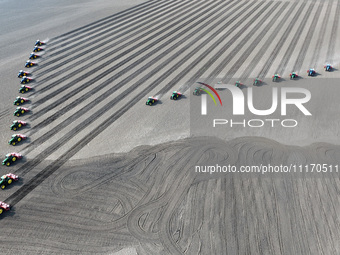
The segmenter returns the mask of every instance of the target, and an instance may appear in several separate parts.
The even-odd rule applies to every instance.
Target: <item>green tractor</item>
[[[197,96],[201,95],[203,91],[200,87],[196,87],[193,93],[193,95],[197,95]]]
[[[13,181],[17,181],[19,177],[18,176],[11,173],[7,173],[9,174],[3,175],[0,179],[0,185],[1,189],[5,189],[6,187],[6,186],[10,185]]]
[[[292,72],[291,74],[290,72],[290,79],[294,79],[298,78],[298,74],[296,72]]]
[[[8,144],[9,144],[14,146],[23,140],[27,139],[27,136],[26,135],[18,134],[14,134],[8,142]]]
[[[278,81],[281,77],[279,74],[274,74],[272,77],[273,82],[274,82]]]
[[[13,163],[17,161],[17,160],[22,158],[22,155],[18,153],[14,152],[6,154],[6,156],[4,160],[2,161],[2,165],[10,166]]]
[[[174,90],[170,98],[172,100],[176,100],[181,97],[182,97],[183,94],[179,92],[175,91]]]
[[[147,101],[146,100],[146,105],[152,106],[150,105],[152,105],[158,101],[158,98],[154,97],[149,97]]]
[[[256,78],[255,80],[254,78],[253,85],[256,86],[260,86],[262,82],[263,81],[258,78]]]
[[[235,84],[236,87],[241,88],[242,88],[244,84],[239,81],[236,81]]]

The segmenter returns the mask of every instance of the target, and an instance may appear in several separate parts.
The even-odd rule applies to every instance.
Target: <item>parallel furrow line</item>
[[[288,20],[292,13],[295,8],[295,4],[291,4],[291,6],[283,18],[275,28],[267,40],[262,46],[255,56],[245,69],[240,78],[241,81],[244,81],[249,78],[249,77],[251,73],[257,65],[260,60],[263,56],[264,52],[266,52],[273,41],[282,27],[283,27],[286,21]]]
[[[293,51],[296,46],[298,41],[301,36],[302,32],[304,29],[307,23],[307,21],[315,5],[314,4],[310,4],[304,16],[302,21],[301,21],[299,26],[290,43],[278,67],[276,70],[276,73],[283,74],[288,63],[293,53]]]
[[[258,29],[262,26],[263,22],[265,22],[271,14],[280,3],[281,2],[277,2],[274,7],[272,7],[270,11],[260,20],[250,32],[248,32],[246,36],[238,43],[236,48],[232,50],[232,52],[219,64],[217,66],[210,74],[206,82],[210,83],[211,81],[217,77],[217,76],[225,67],[235,56],[241,49],[251,38]],[[245,33],[245,31],[261,16],[259,15],[255,15],[243,28],[239,30],[237,34],[234,36],[235,40],[231,41],[230,41],[223,46],[220,51],[217,52],[214,58],[219,56],[233,45],[238,38]],[[259,11],[259,13],[263,13],[271,6],[273,2],[269,1],[264,8]],[[210,60],[209,62],[209,66],[211,64]],[[208,63],[207,66],[208,68]]]
[[[164,22],[165,20],[174,18],[172,12],[175,12],[178,8],[182,8],[188,3],[183,3],[183,4],[169,10],[165,16],[162,10],[160,14],[152,18],[155,19],[162,18],[163,23],[159,23],[159,20],[152,23],[148,20],[143,23],[135,23],[138,25],[126,31],[125,28],[120,29],[124,32],[117,35],[112,38],[102,37],[108,39],[101,41],[102,38],[98,39],[100,43],[86,50],[79,53],[79,48],[75,49],[72,53],[78,53],[78,54],[69,58],[64,58],[70,55],[70,54],[59,56],[59,59],[63,59],[63,62],[70,63],[75,60],[82,58],[76,62],[71,65],[73,67],[67,66],[58,71],[55,70],[63,65],[57,64],[57,67],[51,67],[38,74],[37,78],[42,76],[45,74],[50,74],[50,75],[38,81],[38,85],[48,81],[64,73],[88,60],[92,61],[91,63],[87,64],[87,66],[96,64],[99,61],[116,53],[123,49],[127,50],[128,46],[131,52],[133,50],[137,47],[130,47],[130,45],[140,40],[144,39],[152,33],[164,27],[169,22]],[[112,50],[103,55],[100,59],[93,59],[99,54],[108,50]],[[87,67],[82,67],[84,68],[79,68],[72,72],[73,76]],[[138,38],[130,39],[135,36],[138,35]],[[112,43],[115,39],[120,39],[113,43]],[[195,6],[194,5],[190,5],[191,9]],[[125,43],[120,46],[115,47],[122,43]],[[147,25],[146,28],[142,26]],[[132,35],[128,33],[133,32]],[[147,29],[151,29],[146,32]],[[136,30],[141,27],[143,28]],[[100,48],[104,46],[107,47]],[[144,32],[143,34],[139,33]],[[156,25],[156,27],[152,27]]]
[[[340,12],[340,1],[338,0],[337,2],[337,6],[336,10],[333,24],[332,28],[331,35],[329,42],[326,61],[328,63],[332,63],[333,61],[335,49],[335,45],[337,37],[337,33],[338,29]]]
[[[314,33],[316,24],[319,19],[321,12],[325,3],[322,2],[321,1],[317,7],[317,11],[310,26],[300,51],[292,70],[293,71],[301,72],[301,67],[305,58],[307,51]]]
[[[209,66],[217,60],[224,51],[220,51],[207,61],[207,63],[205,64],[197,71],[195,73],[186,83],[187,84],[192,84],[200,78],[202,74],[206,71]],[[209,55],[210,51],[205,51],[205,52],[201,54],[199,58],[196,59],[178,75],[171,81],[175,84],[182,78],[182,73],[184,73],[189,72],[188,68],[192,68],[199,64],[203,59]],[[231,28],[220,37],[218,41],[217,41],[210,47],[212,50],[218,47],[218,45],[222,42],[236,29],[243,23],[244,23],[246,19],[243,19],[240,21]],[[255,12],[265,3],[262,1],[252,9],[250,11],[243,15],[246,17]],[[227,45],[231,42],[235,42],[240,35],[238,32],[236,35],[229,40],[226,44]],[[162,88],[157,94],[163,94],[167,92],[167,87]],[[248,24],[242,27],[242,29],[246,28],[249,24]]]
[[[185,24],[180,25],[181,28],[193,21],[198,15],[192,17],[192,13],[183,17],[183,13],[181,13],[173,17],[174,18],[182,17],[181,19],[164,28],[164,26],[167,22],[161,24],[153,29],[156,31],[161,28],[163,29],[151,36],[147,37],[149,32],[146,33],[138,37],[138,39],[145,39],[131,48],[126,48],[129,43],[119,46],[121,47],[116,48],[97,59],[89,63],[84,66],[77,69],[71,73],[61,78],[57,81],[45,86],[41,88],[35,93],[31,93],[31,95],[35,95],[37,93],[42,93],[49,90],[64,81],[68,80],[83,70],[91,68],[91,74],[94,74],[116,61],[122,58],[123,60],[119,63],[115,65],[117,69],[118,68],[129,61],[138,56],[163,40],[167,39],[170,36],[179,29],[173,27],[177,25],[187,19],[191,17]],[[56,96],[60,93],[88,77],[83,75],[53,92],[49,97],[50,99]],[[92,79],[90,83],[100,79],[114,71],[116,69],[111,69],[111,71],[103,73],[99,75]],[[106,61],[106,62],[95,68],[93,68],[93,65],[107,58],[111,58]],[[126,56],[134,50],[140,47],[144,47],[142,49],[127,58]],[[115,57],[111,55],[123,49],[127,49]],[[155,41],[151,42],[151,41],[159,36],[167,31],[167,33]],[[36,101],[37,105],[45,101],[42,98],[41,100]],[[76,66],[85,60],[81,59],[74,65]],[[196,6],[202,9],[205,7]],[[107,47],[112,47],[115,45],[111,45]],[[83,53],[79,54],[83,56]],[[169,17],[173,15],[170,14]]]
[[[183,31],[184,34],[189,31],[198,24],[202,25],[196,29],[161,54],[157,55],[152,61],[148,61],[150,66],[156,63],[161,59],[170,54],[174,50],[178,49],[179,46],[182,46],[180,51],[175,53],[172,57],[170,57],[160,65],[155,73],[162,69],[159,67],[164,67],[168,62],[173,60],[180,54],[192,46],[189,39],[196,35],[194,41],[197,40],[211,31],[207,27],[206,23],[200,23],[205,20],[208,23],[212,21],[216,22],[209,26],[212,28],[222,22],[224,18],[223,16],[219,19],[214,20],[214,14],[211,18],[206,20],[205,16],[190,27]],[[94,95],[117,79],[137,65],[144,61],[154,54],[156,54],[169,42],[166,42],[144,57],[139,59],[104,82],[100,84],[87,93],[82,96],[77,101],[85,100],[89,97]],[[141,67],[118,84],[104,92],[101,96],[97,97],[93,102],[87,105],[86,109],[89,109],[95,106],[97,102],[103,100],[115,90],[120,88],[129,82],[145,69],[145,67]],[[31,129],[31,134],[35,133],[36,131],[49,124],[68,111],[77,106],[77,102],[74,101],[69,104],[54,114],[33,127]],[[57,132],[56,130],[61,130],[63,127],[59,125],[46,134],[29,144],[25,149],[43,142]],[[219,8],[223,10],[227,5],[230,9],[237,5],[237,1],[229,1]],[[216,34],[221,32],[238,17],[236,15],[234,18],[227,22],[227,24],[218,30]],[[73,91],[67,95],[71,95],[77,91]],[[85,109],[77,113],[81,115]],[[218,11],[215,17],[218,17],[219,13]],[[188,43],[184,47],[183,43]],[[210,12],[206,13],[209,18],[209,13]],[[228,5],[233,2],[231,6]],[[53,104],[55,107],[56,103]],[[228,15],[232,13],[231,11]]]
[[[54,108],[63,102],[75,95],[76,95],[76,91],[82,90],[90,86],[97,81],[109,75],[114,71],[130,61],[136,58],[152,47],[167,39],[167,43],[171,42],[170,36],[179,30],[184,28],[201,16],[204,12],[208,12],[217,6],[222,2],[218,2],[218,3],[210,7],[206,10],[202,9],[203,10],[192,17],[192,14],[189,14],[176,22],[177,25],[186,19],[186,18],[191,17],[191,19],[180,25],[179,28],[174,28],[174,24],[172,24],[161,31],[160,34],[167,31],[169,32],[156,40],[150,43],[150,37],[144,40],[138,44],[138,47],[144,46],[146,44],[148,45],[126,58],[130,50],[125,51],[113,58],[109,60],[97,67],[91,70],[92,74],[100,71],[108,65],[117,60],[121,58],[124,60],[116,64],[108,71],[101,73],[82,85],[66,95],[52,104],[37,112],[28,119],[33,120],[39,117],[43,114]],[[53,92],[53,94],[48,98],[50,99],[63,92],[64,90],[74,86],[78,83],[89,78],[85,76],[81,76],[76,79]],[[41,99],[34,102],[37,104],[43,103],[46,100]],[[159,34],[152,36],[152,38],[157,36]],[[108,80],[113,81],[112,77]],[[169,28],[173,28],[170,32]],[[92,65],[88,66],[89,69]],[[182,16],[181,14],[177,16]]]
[[[321,48],[322,45],[324,40],[326,29],[332,8],[333,2],[332,0],[329,0],[325,15],[323,20],[322,23],[318,39],[314,50],[313,53],[312,59],[310,63],[310,67],[316,67],[317,63],[318,62]]]
[[[131,31],[135,31],[143,25],[147,25],[147,28],[153,28],[150,25],[150,19],[153,20],[153,19],[162,18],[164,14],[164,9],[159,8],[155,9],[156,11],[144,19],[145,21],[141,22],[140,20],[135,21],[131,23],[125,22],[128,25],[121,27],[119,26],[123,24],[117,25],[118,30],[109,29],[102,32],[89,38],[87,38],[76,44],[71,45],[68,47],[62,48],[58,46],[60,50],[46,56],[46,59],[41,66],[37,66],[36,71],[40,71],[45,69],[51,65],[57,65],[59,60],[62,60],[62,63],[68,63],[80,56],[85,55],[85,53],[80,53],[75,56],[71,56],[76,53],[77,53],[81,50],[91,47],[92,48],[87,49],[87,52],[99,51],[101,47],[113,41],[113,40],[120,39],[119,42],[126,42],[120,37],[125,36],[128,38],[132,38],[128,35]],[[170,12],[179,9],[184,6],[189,4],[189,2],[185,1],[180,4],[173,7],[166,12]],[[53,70],[57,67],[51,67],[43,72],[45,73]],[[158,23],[154,22],[153,25],[155,24],[159,25],[159,20]],[[76,47],[82,44],[85,44],[80,47]],[[134,40],[129,40],[131,44]],[[84,38],[85,34],[80,38]],[[114,36],[113,39],[109,37]],[[47,54],[50,50],[48,48]],[[146,31],[144,30],[140,29],[142,31]],[[69,52],[68,50],[73,50]],[[171,5],[167,7],[171,7]],[[116,34],[120,32],[120,34]],[[98,42],[98,44],[94,44]],[[127,43],[124,44],[128,45]]]
[[[305,2],[301,3],[299,8],[291,21],[272,52],[269,58],[266,62],[262,69],[257,77],[264,78],[267,74],[270,68],[272,67],[273,63],[277,57],[278,54],[281,49],[285,43],[291,31],[303,10],[307,4],[306,0]]]
[[[173,0],[161,5],[157,6],[157,8],[151,9],[146,12],[141,14],[137,16],[133,15],[133,18],[128,20],[124,19],[122,23],[113,22],[113,24],[107,24],[103,27],[101,27],[96,30],[86,34],[82,33],[80,36],[53,48],[48,48],[50,52],[58,49],[59,51],[54,52],[51,54],[49,54],[49,57],[57,56],[59,53],[66,52],[71,49],[73,49],[78,46],[88,42],[93,39],[96,41],[101,39],[100,35],[105,35],[110,32],[111,35],[116,33],[115,29],[122,27],[126,28],[131,25],[140,23],[144,18],[152,18],[156,14],[163,11],[164,13],[164,9],[175,6],[179,3]],[[96,35],[89,36],[94,33]],[[71,43],[76,42],[75,45]],[[82,49],[82,47],[78,49]]]
[[[287,1],[282,7],[278,8],[278,4],[277,3],[274,7],[274,11],[276,8],[279,12],[272,17],[272,18],[259,34],[256,34],[256,37],[252,44],[245,50],[241,56],[235,63],[222,79],[224,83],[228,83],[230,80],[244,63],[245,61],[254,50],[255,48],[270,29],[274,24],[276,20],[280,17],[289,4]],[[264,19],[262,22],[258,22],[260,23],[264,22]]]
[[[65,39],[70,38],[84,32],[88,31],[104,24],[109,20],[114,20],[118,18],[124,17],[124,16],[142,9],[152,6],[155,2],[155,1],[150,0],[143,3],[130,8],[114,14],[101,19],[81,27],[75,29],[55,37],[51,38],[50,45],[54,45],[60,42],[60,41],[64,41]]]

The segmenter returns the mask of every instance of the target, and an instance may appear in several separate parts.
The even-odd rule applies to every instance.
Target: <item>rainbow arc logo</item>
[[[207,115],[207,95],[205,94],[203,94],[201,98],[201,114],[203,115]],[[196,82],[198,83],[202,85],[203,85],[208,88],[216,95],[219,100],[221,106],[222,106],[222,102],[220,97],[216,90],[211,86],[205,83],[201,82]],[[216,101],[212,93],[208,90],[201,87],[200,88],[200,89],[207,93],[213,100],[215,104],[216,105],[217,105]]]
[[[201,82],[196,82],[199,84],[203,85],[211,90],[217,97],[218,98],[221,105],[222,107],[222,102],[220,97],[216,90],[211,86],[205,83]],[[205,89],[201,87],[200,88],[200,89],[206,92],[213,100],[215,104],[216,105],[217,105],[216,101],[214,97],[210,91]]]

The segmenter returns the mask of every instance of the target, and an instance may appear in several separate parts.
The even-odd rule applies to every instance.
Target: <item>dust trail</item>
[[[154,98],[157,98],[155,99],[160,100],[163,96],[164,94],[161,93],[154,96]]]
[[[185,91],[186,92],[189,88],[190,90],[190,86],[192,85],[188,84],[184,84],[181,86],[180,87],[180,88],[176,91],[182,93],[183,95]]]

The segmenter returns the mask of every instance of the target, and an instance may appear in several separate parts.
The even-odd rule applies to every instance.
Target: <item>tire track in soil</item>
[[[215,79],[218,75],[230,62],[237,54],[242,48],[251,38],[256,31],[262,26],[263,22],[265,22],[275,9],[282,2],[277,2],[265,16],[261,18],[261,19],[247,34],[242,40],[238,43],[236,48],[232,50],[232,52],[226,56],[226,58],[219,64],[217,66],[208,76],[209,77],[207,81],[205,82],[210,83],[211,83],[213,79]],[[237,34],[236,40],[237,39],[242,35],[246,32],[245,31],[262,15],[255,15]],[[224,52],[236,42],[234,41],[230,41],[221,49]],[[269,1],[267,4],[259,13],[264,13],[273,3],[273,1]],[[253,41],[251,45],[251,46],[255,47],[256,41]],[[220,55],[220,52],[215,53]]]
[[[287,7],[289,4],[287,1],[282,7],[278,8],[278,7],[281,3],[282,2],[277,2],[272,9],[271,11],[270,9],[270,14],[268,15],[264,18],[258,23],[264,23],[275,9],[278,9],[278,14],[273,16],[272,18],[262,31],[258,34],[253,42],[244,52],[241,56],[234,64],[226,73],[222,80],[224,83],[228,83],[243,64],[245,61],[254,50],[259,43],[266,34],[274,24],[275,20],[277,20]],[[258,30],[260,26],[255,27],[250,33],[254,33]],[[247,42],[245,41],[242,43],[244,44]]]
[[[266,76],[269,70],[272,66],[279,52],[283,46],[296,22],[298,20],[299,16],[307,5],[307,1],[304,1],[300,6],[298,10],[292,19],[285,31],[282,35],[279,41],[270,55],[269,59],[266,62],[262,69],[257,76],[258,77],[262,79]]]
[[[332,63],[333,61],[335,49],[335,44],[336,42],[338,29],[340,12],[340,1],[338,0],[336,9],[335,16],[332,28],[331,35],[328,47],[326,63]]]
[[[10,109],[8,107],[7,109],[1,110],[0,113],[0,118],[2,118],[9,115],[9,113]]]
[[[298,74],[301,70],[301,67],[305,58],[307,51],[309,47],[310,43],[315,31],[315,27],[318,21],[322,10],[324,6],[324,2],[320,2],[318,6],[317,7],[317,11],[310,26],[304,41],[301,49],[293,67],[292,71],[298,72]]]
[[[192,182],[192,177],[189,170],[183,171],[186,167],[185,166],[191,166],[190,162],[194,162],[191,164],[194,165],[196,161],[196,157],[194,156],[189,158],[186,162],[183,168],[179,167],[177,175],[181,178],[175,178],[175,181],[166,195],[173,197],[167,200],[163,199],[165,201],[157,201],[157,203],[167,203],[167,206],[161,217],[160,224],[161,227],[160,232],[160,236],[163,246],[167,249],[170,254],[182,254],[181,250],[177,243],[173,240],[170,225],[172,216],[175,212],[178,207],[185,197],[185,194],[187,194],[189,189]],[[204,153],[205,147],[198,149],[194,155],[201,155]],[[175,196],[172,194],[178,194]]]
[[[173,192],[176,192],[175,183],[173,183],[172,187],[166,193],[162,193],[157,196],[149,196],[153,193],[149,192],[140,202],[140,205],[133,209],[127,220],[127,227],[132,235],[139,240],[151,241],[155,241],[159,239],[156,233],[150,233],[146,236],[142,226],[140,226],[139,219],[146,213],[159,208],[165,207],[167,202],[173,198]],[[167,169],[171,169],[171,171],[165,171],[169,174],[165,177],[161,176],[157,178],[152,186],[159,189],[158,192],[163,188],[164,182],[167,183],[171,178],[179,181],[183,181],[182,178],[176,178],[176,176],[181,176],[185,175],[185,171],[179,171],[178,166],[177,162],[185,165],[190,161],[193,156],[193,151],[189,148],[185,148],[186,153],[182,153],[179,151],[176,156],[181,155],[185,155],[177,158],[172,165],[166,167]],[[174,187],[174,189],[171,193],[171,191]]]
[[[315,5],[314,4],[310,4],[304,16],[302,21],[301,21],[299,26],[290,43],[275,73],[283,74],[290,59],[296,46],[299,39],[307,23],[306,23]]]
[[[184,245],[180,245],[175,241],[175,250],[177,245],[181,253],[163,251],[162,243],[167,247],[168,243],[172,242],[174,230],[164,232],[165,224],[157,223],[162,225],[165,240],[151,242],[157,250],[150,249],[148,254],[199,254],[189,245],[198,242],[201,254],[222,254],[226,252],[233,254],[250,252],[266,254],[304,254],[313,253],[325,254],[337,252],[334,233],[328,230],[330,225],[336,231],[337,222],[336,214],[323,214],[330,207],[339,205],[338,200],[330,201],[323,189],[331,190],[332,198],[336,198],[338,188],[333,185],[336,178],[330,178],[331,183],[327,182],[321,182],[322,178],[302,179],[293,180],[289,179],[280,180],[276,178],[248,178],[242,179],[235,177],[225,178],[228,194],[217,199],[216,194],[220,194],[218,186],[214,180],[209,179],[209,185],[194,178],[176,176],[183,173],[192,171],[187,168],[196,165],[204,153],[214,160],[218,159],[215,153],[197,146],[203,142],[193,144],[187,140],[162,146],[161,150],[169,152],[168,148],[173,144],[182,146],[176,147],[176,155],[170,152],[175,157],[160,162],[172,169],[171,162],[175,163],[178,158],[183,160],[183,156],[191,158],[192,162],[182,168],[180,162],[172,175],[175,179],[173,187],[167,179],[174,179],[168,177],[171,173],[167,171],[162,176],[163,166],[156,166],[161,171],[154,174],[150,173],[150,168],[140,170],[145,172],[142,183],[146,183],[146,175],[152,175],[163,181],[158,185],[147,182],[156,192],[151,192],[149,196],[150,200],[159,197],[160,192],[169,192],[159,185],[165,183],[172,188],[167,196],[173,192],[181,194],[188,195],[177,202],[173,201],[165,206],[164,222],[174,225],[172,221],[179,221],[176,212],[182,208],[182,201],[188,200],[194,206],[184,208],[192,213],[186,219],[203,222],[201,227],[194,222],[186,222],[187,226],[193,229],[192,236],[196,242],[187,241],[189,249],[183,249]],[[126,229],[126,225],[118,229],[114,228],[109,232],[96,229],[95,236],[100,238],[94,246],[95,240],[83,245],[84,234],[89,232],[87,226],[75,228],[72,224],[68,228],[68,221],[59,223],[53,220],[40,216],[50,214],[48,202],[49,197],[43,194],[41,198],[35,196],[32,202],[23,204],[26,210],[33,210],[37,207],[38,212],[33,211],[32,215],[23,215],[19,222],[4,221],[4,250],[12,249],[11,239],[18,238],[22,244],[29,246],[42,236],[47,235],[49,240],[54,240],[54,250],[62,251],[68,234],[73,235],[68,248],[75,248],[78,253],[84,251],[97,251],[103,243],[107,247],[115,246],[130,247],[139,243]],[[276,142],[266,141],[254,145],[254,140],[247,138],[225,143],[225,148],[215,148],[215,142],[212,149],[223,153],[227,148],[231,148],[237,155],[241,146],[243,156],[248,154],[248,163],[253,164],[265,156],[268,149]],[[218,238],[215,222],[219,199],[226,199],[227,220],[236,224],[241,233],[235,235],[235,231],[229,228],[227,237],[225,238],[227,250],[217,253],[213,245],[206,244],[207,240],[215,242]],[[269,161],[279,158],[288,158],[287,152],[295,153],[296,147],[279,144],[280,150],[273,151]],[[261,226],[263,216],[263,232],[271,237],[274,249],[267,246],[266,236],[259,234],[260,239],[253,238],[256,231],[255,225]],[[146,157],[153,155],[160,148],[156,146],[141,152]],[[236,237],[241,237],[240,247],[238,249],[232,240]],[[30,232],[23,235],[19,228],[21,223]],[[308,162],[313,162],[317,157],[318,153],[315,147],[313,157],[308,158]],[[65,236],[50,234],[46,229],[59,231]],[[193,192],[180,190],[186,187],[199,190],[199,194]],[[50,248],[41,248],[41,253],[48,254]],[[42,198],[44,202],[42,211],[38,205]],[[207,226],[213,226],[205,239]],[[212,200],[208,201],[206,194],[210,194]],[[146,206],[143,210],[147,211],[151,207]],[[86,250],[88,245],[94,245],[90,249]],[[193,155],[187,155],[186,151],[190,151]],[[44,185],[44,189],[49,187],[48,183]],[[176,184],[182,188],[177,191]],[[129,162],[130,157],[122,160]],[[321,159],[326,159],[327,155],[323,155]],[[62,215],[62,210],[55,213]],[[118,162],[118,166],[126,165]],[[30,239],[24,235],[35,237]],[[258,245],[258,249],[254,249],[254,245]],[[202,205],[203,200],[208,206]],[[236,163],[240,163],[239,156]],[[183,148],[187,149],[181,154]],[[138,177],[140,172],[135,172]],[[9,237],[6,233],[12,233]],[[10,244],[6,244],[9,238]],[[236,205],[233,209],[232,203]],[[168,239],[166,232],[170,235]]]
[[[324,18],[322,22],[321,28],[320,30],[318,39],[315,47],[313,57],[310,63],[310,67],[314,67],[316,66],[319,59],[320,52],[322,44],[324,40],[326,29],[332,8],[333,2],[332,0],[329,0]]]

